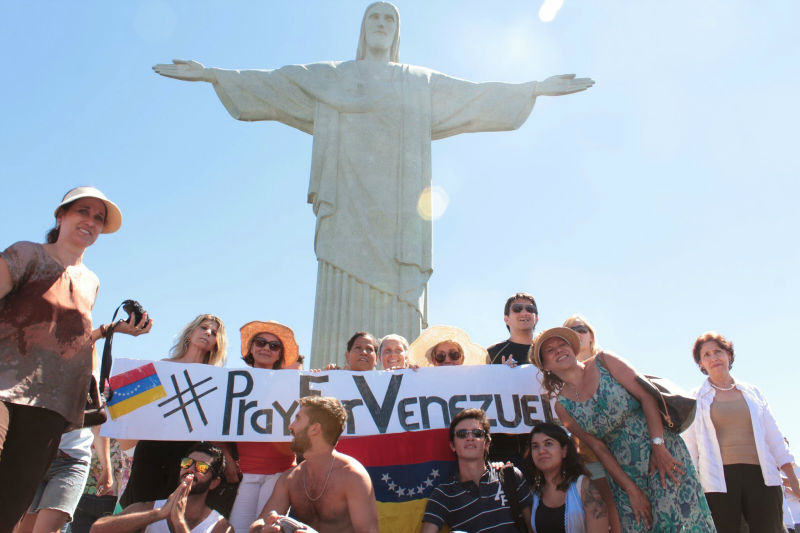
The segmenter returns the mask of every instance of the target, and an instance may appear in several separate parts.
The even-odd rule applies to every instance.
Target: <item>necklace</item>
[[[332,470],[333,465],[334,463],[335,457],[332,455],[331,461],[327,475],[321,491],[316,498],[312,498],[307,489],[306,481],[307,477],[307,469],[304,469],[304,473],[303,477],[304,487],[305,494],[309,501],[314,502],[318,501],[322,497],[325,492]]]
[[[730,391],[734,389],[735,387],[735,382],[730,385],[730,386],[726,388],[720,387],[716,385],[709,379],[709,382],[713,388],[717,389],[717,390],[725,392],[726,391]]]

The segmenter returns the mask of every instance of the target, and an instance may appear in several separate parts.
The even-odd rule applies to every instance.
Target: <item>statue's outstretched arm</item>
[[[535,96],[557,96],[575,93],[586,90],[594,85],[594,81],[590,78],[575,78],[575,74],[566,74],[560,75],[552,76],[543,81],[537,83],[535,89]]]
[[[213,83],[217,80],[213,69],[207,68],[197,61],[190,60],[174,59],[172,64],[158,64],[152,67],[155,72],[163,76],[186,81],[203,81]]]

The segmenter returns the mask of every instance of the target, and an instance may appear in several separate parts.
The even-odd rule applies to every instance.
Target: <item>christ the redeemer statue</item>
[[[538,96],[559,96],[585,90],[593,85],[592,79],[563,75],[521,84],[492,82],[475,83],[448,76],[427,68],[398,63],[399,14],[395,5],[378,1],[365,9],[356,60],[287,66],[274,70],[228,70],[206,67],[195,61],[178,60],[153,67],[158,74],[179,80],[211,82],[221,102],[235,119],[246,121],[276,120],[314,136],[308,200],[317,216],[315,242],[318,270],[312,346],[311,368],[320,368],[329,362],[343,362],[346,340],[356,331],[369,331],[378,336],[397,332],[412,341],[427,324],[427,283],[432,271],[432,221],[418,214],[418,202],[431,200],[422,192],[431,185],[431,141],[467,132],[514,130],[524,124]]]

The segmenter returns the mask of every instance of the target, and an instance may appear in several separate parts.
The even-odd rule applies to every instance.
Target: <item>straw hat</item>
[[[545,341],[551,338],[556,337],[561,338],[570,344],[576,356],[580,351],[580,339],[577,333],[566,327],[555,327],[544,331],[537,336],[534,340],[531,359],[538,368],[543,370],[540,355],[541,348]]]
[[[246,324],[240,328],[241,338],[241,348],[242,358],[248,355],[252,340],[257,334],[264,333],[270,333],[278,338],[283,346],[284,367],[295,363],[298,357],[299,348],[294,336],[293,332],[289,327],[274,321],[253,321]]]
[[[422,332],[418,338],[410,345],[408,352],[409,363],[421,366],[433,366],[432,359],[433,348],[441,342],[450,341],[457,343],[464,353],[464,365],[477,365],[486,363],[488,353],[485,348],[472,342],[466,332],[453,326],[437,325],[429,328]]]
[[[122,219],[121,212],[117,205],[108,199],[102,192],[95,188],[90,186],[81,186],[72,189],[66,193],[61,202],[53,213],[56,217],[58,214],[58,210],[65,205],[82,198],[95,198],[103,202],[106,208],[106,216],[104,226],[101,233],[111,233],[115,232],[121,227]]]

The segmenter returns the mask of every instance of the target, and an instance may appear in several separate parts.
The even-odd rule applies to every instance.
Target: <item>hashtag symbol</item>
[[[178,406],[162,415],[166,418],[180,411],[183,415],[185,422],[190,433],[194,430],[188,412],[188,407],[192,404],[194,404],[201,419],[204,426],[208,425],[208,421],[199,399],[218,389],[216,386],[206,391],[199,394],[196,392],[197,388],[211,380],[211,376],[195,384],[192,381],[187,370],[183,369],[183,374],[187,384],[187,388],[182,391],[175,374],[171,375],[172,384],[176,394],[157,404],[160,408],[172,402],[177,400]],[[188,394],[191,398],[186,401],[184,399],[184,394]]]

